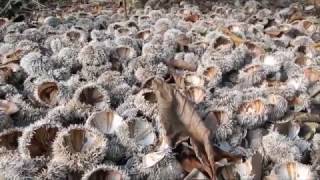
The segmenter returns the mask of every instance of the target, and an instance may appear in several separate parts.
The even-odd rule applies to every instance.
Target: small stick
[[[128,19],[127,8],[127,0],[123,0],[124,2],[124,6],[125,14],[125,18]]]

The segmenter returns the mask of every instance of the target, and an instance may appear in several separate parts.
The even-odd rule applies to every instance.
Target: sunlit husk
[[[19,151],[22,157],[28,159],[39,157],[51,157],[52,155],[52,144],[55,138],[58,131],[60,130],[61,126],[57,123],[48,123],[44,121],[40,121],[31,125],[24,130],[22,135],[19,141]]]
[[[106,154],[107,146],[108,141],[104,138],[102,134],[96,130],[88,128],[81,126],[73,125],[68,128],[63,130],[58,133],[56,138],[52,145],[53,153],[53,158],[52,160],[54,164],[58,164],[62,163],[72,169],[78,170],[82,170],[89,167],[93,164],[101,162]]]
[[[82,180],[92,180],[96,179],[119,180],[128,180],[129,178],[125,171],[121,170],[120,168],[116,166],[106,165],[100,165],[96,167],[87,172],[83,175]]]
[[[237,118],[239,123],[244,126],[251,127],[258,126],[263,124],[267,121],[269,116],[270,110],[265,100],[266,99],[251,99],[253,100],[243,102],[238,108],[237,113]]]
[[[118,129],[124,122],[123,118],[116,113],[116,112],[109,110],[103,110],[105,111],[96,112],[91,115],[87,120],[86,122],[86,126],[94,128],[100,131],[101,133],[106,134],[111,134],[115,133]]]
[[[207,86],[210,87],[214,87],[219,83],[221,82],[222,78],[222,74],[221,70],[218,66],[212,65],[213,66],[203,68],[202,74],[204,77],[207,83]]]
[[[308,166],[295,161],[291,161],[293,162],[289,162],[275,165],[275,166],[272,170],[269,176],[266,177],[266,180],[271,180],[290,179],[304,179],[313,180],[317,179],[317,177],[312,171],[311,167]]]

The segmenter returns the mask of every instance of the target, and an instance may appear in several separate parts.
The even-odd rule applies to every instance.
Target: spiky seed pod
[[[278,120],[284,116],[288,109],[288,104],[287,100],[283,97],[279,95],[273,94],[271,94],[267,96],[267,102],[272,105],[271,109],[270,118],[272,120]]]
[[[108,29],[107,30],[109,33],[114,34],[115,31],[120,28],[124,26],[122,24],[117,22],[118,23],[113,23],[108,25]]]
[[[20,62],[20,65],[28,75],[33,76],[39,76],[44,75],[49,73],[50,71],[54,66],[52,63],[53,63],[50,58],[42,55],[38,52],[31,52],[23,57]]]
[[[183,169],[181,165],[172,154],[166,154],[165,157],[156,164],[154,166],[147,168],[143,168],[139,171],[141,171],[141,173],[149,175],[148,176],[147,180],[156,179],[162,180],[169,179],[180,179],[185,176],[184,173]]]
[[[248,87],[258,85],[262,83],[262,81],[266,79],[267,73],[263,66],[260,64],[250,64],[239,71],[239,84],[240,82],[243,87]]]
[[[135,106],[145,115],[154,119],[158,116],[157,106],[157,102],[155,94],[155,92],[151,90],[147,89],[142,89],[135,97],[134,102]]]
[[[27,39],[35,42],[39,42],[43,39],[45,35],[42,32],[35,28],[29,28],[31,29],[27,29],[23,32],[23,36]]]
[[[222,74],[221,70],[218,66],[214,65],[211,66],[202,68],[198,68],[200,72],[204,77],[206,81],[207,85],[206,86],[210,88],[212,88],[216,87],[217,84],[221,82],[222,78]]]
[[[123,144],[132,148],[138,148],[135,146],[137,146],[143,149],[149,146],[155,145],[157,138],[154,129],[151,124],[145,119],[139,118],[135,118],[128,121],[127,121],[120,127],[116,133],[120,140]]]
[[[110,103],[109,93],[100,86],[94,83],[90,83],[81,87],[76,90],[73,97],[73,101],[75,102],[76,106],[84,108],[90,107],[96,109],[101,110],[105,108],[108,108]]]
[[[113,134],[122,124],[124,122],[122,117],[117,114],[116,112],[110,110],[106,110],[104,111],[96,112],[91,115],[87,120],[86,122],[86,126],[94,128],[104,134]]]
[[[127,36],[131,36],[133,32],[131,32],[129,28],[123,27],[116,29],[114,33],[115,37]]]
[[[122,170],[119,167],[110,165],[100,165],[96,167],[87,172],[83,175],[82,180],[86,180],[103,179],[122,180],[128,180],[129,178],[129,176]]]
[[[319,97],[320,91],[320,87],[319,89],[320,82],[317,82],[308,89],[308,93],[310,96],[312,105],[313,104],[320,104],[320,95]]]
[[[61,23],[61,19],[57,17],[51,16],[49,16],[45,18],[43,22],[43,24],[48,25],[52,27],[56,27],[60,25]]]
[[[160,18],[162,19],[158,19],[155,23],[153,29],[154,27],[155,33],[159,33],[161,34],[165,33],[165,32],[173,27],[173,24],[171,20],[166,18]]]
[[[14,125],[19,127],[22,126],[27,126],[32,123],[44,117],[46,113],[46,110],[42,108],[38,108],[33,106],[31,103],[26,100],[25,100],[23,96],[19,94],[15,94],[13,95],[8,97],[9,100],[17,105],[19,109],[19,111],[14,114],[11,115],[12,120],[13,118]]]
[[[273,131],[268,134],[262,138],[262,146],[264,150],[265,154],[266,157],[272,161],[276,163],[281,163],[288,162],[296,160],[300,160],[301,154],[301,153],[298,147],[294,145],[296,144],[291,140],[275,131]]]
[[[146,42],[151,39],[152,35],[152,33],[150,29],[143,29],[145,30],[138,31],[136,34],[136,38],[140,39],[141,40],[143,41],[141,42]]]
[[[234,45],[232,41],[229,37],[223,35],[219,35],[221,36],[218,36],[214,39],[212,40],[210,44],[211,48],[215,49],[219,51],[220,50],[224,50],[224,51],[232,49]]]
[[[238,107],[237,112],[237,118],[239,123],[244,126],[249,127],[255,127],[264,124],[268,119],[269,114],[270,112],[270,108],[267,104],[265,99],[261,98],[256,98],[258,99],[254,99],[247,101],[242,102],[242,104]]]
[[[119,63],[123,63],[125,66],[127,63],[127,61],[138,56],[137,52],[134,48],[127,46],[117,46],[113,52],[112,54],[112,58],[115,59],[112,61],[119,61]]]
[[[104,65],[111,66],[111,65],[109,62],[108,63],[111,50],[104,45],[104,43],[97,42],[93,42],[83,47],[80,51],[78,57],[79,61],[82,65],[83,66],[99,66]]]
[[[7,153],[7,156],[1,159],[0,164],[0,177],[4,177],[8,179],[28,179],[33,178],[46,167],[47,160],[42,158],[27,159],[21,158],[18,154],[14,153]]]
[[[12,129],[7,129],[1,132],[0,135],[0,150],[2,154],[2,151],[8,151],[12,150],[13,151],[18,149],[18,139],[22,136],[22,132],[23,132],[21,128],[10,128]]]
[[[6,31],[6,28],[9,24],[9,20],[6,18],[0,18],[0,40],[2,40],[4,35]]]
[[[53,157],[52,161],[54,164],[58,164],[62,163],[72,169],[77,170],[82,170],[91,167],[91,165],[101,162],[106,154],[107,146],[108,141],[104,138],[102,134],[95,130],[81,126],[73,125],[66,129],[62,130],[58,133],[56,138],[54,141],[52,146],[53,150]]]
[[[79,69],[80,64],[77,58],[79,52],[77,49],[73,48],[65,47],[66,48],[61,48],[54,57],[53,59],[55,60],[58,67],[65,67],[71,69],[71,71],[75,71],[78,69]]]
[[[22,135],[20,139],[19,140],[19,151],[22,157],[28,159],[39,157],[50,157],[52,156],[52,152],[51,147],[57,133],[61,127],[60,124],[56,123],[52,123],[43,121],[39,121],[29,126],[24,130]]]
[[[78,18],[75,25],[75,28],[83,30],[86,32],[90,32],[93,28],[94,25],[92,19],[88,18]]]
[[[38,179],[53,180],[77,179],[81,179],[82,175],[83,177],[84,171],[82,170],[76,170],[72,169],[65,165],[57,164],[55,164],[50,162],[47,164],[47,168],[45,169],[35,177]]]
[[[139,109],[135,106],[134,101],[136,97],[132,95],[129,95],[122,104],[121,104],[117,107],[116,111],[119,115],[125,119],[132,119],[138,115],[138,113]]]
[[[293,161],[289,162],[277,164],[274,166],[270,174],[270,175],[265,177],[266,180],[277,179],[302,179],[315,180],[318,178],[317,177],[312,171],[311,167],[307,165],[302,164],[296,161]]]
[[[192,52],[196,54],[197,56],[202,57],[202,56],[206,50],[209,46],[209,44],[207,42],[203,41],[198,41],[194,42],[190,44],[189,45],[188,47],[190,52]]]
[[[232,135],[233,132],[232,111],[230,111],[228,107],[209,107],[206,111],[206,113],[209,121],[211,118],[215,120],[217,124],[214,124],[217,126],[211,128],[216,129],[215,136],[218,141],[222,141],[225,140]],[[211,121],[209,124],[212,123]]]
[[[222,106],[228,107],[231,109],[229,110],[234,110],[238,107],[239,107],[242,102],[243,98],[243,92],[240,91],[235,89],[221,88],[222,89],[217,89],[215,92],[215,96],[213,100],[212,98],[213,103],[216,104],[217,107]]]
[[[28,40],[23,40],[21,41],[17,44],[16,49],[21,50],[22,52],[22,54],[27,54],[33,51],[37,51],[39,50],[39,46],[38,43]]]
[[[59,99],[60,89],[58,82],[57,82],[53,80],[52,81],[48,80],[49,81],[42,81],[41,83],[37,84],[35,88],[34,95],[35,99],[41,104],[48,107],[52,107],[58,104],[59,103]]]
[[[288,100],[288,105],[289,109],[295,112],[299,112],[303,110],[307,110],[308,111],[310,110],[310,106],[311,104],[309,95],[305,94],[299,94],[294,96],[289,99]]]
[[[313,138],[311,142],[312,144],[311,148],[312,147],[310,155],[311,156],[312,164],[317,170],[320,168],[319,165],[320,159],[319,155],[320,149],[320,134],[318,133],[316,133],[313,137]]]
[[[101,42],[107,40],[113,40],[115,38],[114,35],[105,30],[92,30],[90,34],[90,36],[92,40],[93,41],[97,41]]]
[[[44,42],[44,47],[46,47],[46,48],[51,50],[53,54],[57,53],[65,46],[63,40],[63,36],[59,35],[51,35],[53,36],[49,36]]]
[[[115,41],[114,41],[116,45],[116,46],[121,47],[125,46],[126,47],[130,47],[134,49],[136,51],[137,55],[140,54],[140,50],[141,52],[139,45],[138,40],[130,37],[116,37]]]
[[[113,68],[111,63],[107,62],[107,64],[106,65],[98,66],[88,66],[82,67],[80,72],[79,74],[81,78],[87,81],[96,81],[98,77],[102,74],[107,71],[109,71]]]
[[[57,106],[48,112],[44,119],[51,122],[57,122],[61,124],[65,127],[67,127],[72,124],[84,124],[87,117],[86,113],[81,110],[82,109],[78,109],[69,104],[65,105]]]
[[[82,47],[83,44],[87,42],[87,36],[88,36],[84,31],[77,29],[73,28],[69,30],[63,35],[63,42],[68,45],[76,47]]]

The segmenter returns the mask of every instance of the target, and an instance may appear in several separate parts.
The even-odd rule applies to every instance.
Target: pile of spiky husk
[[[124,8],[115,9],[96,8],[89,5],[68,9],[56,16],[40,16],[36,22],[31,23],[11,21],[5,18],[0,19],[0,177],[7,179],[153,179],[209,179],[208,171],[187,137],[173,146],[165,141],[167,132],[174,132],[182,127],[166,129],[161,117],[165,117],[163,109],[153,85],[154,79],[160,79],[181,94],[181,98],[192,104],[191,111],[181,111],[190,114],[190,120],[196,111],[204,122],[214,125],[205,127],[213,134],[212,143],[222,151],[243,157],[236,162],[217,157],[215,164],[216,177],[210,179],[297,179],[306,180],[317,179],[320,172],[320,114],[320,34],[318,20],[309,14],[310,8],[305,9],[294,3],[287,8],[272,10],[263,8],[259,2],[249,1],[242,7],[205,2],[212,10],[204,14],[197,6],[183,2],[174,5],[169,9],[154,10],[148,6],[143,9],[134,9],[126,20]],[[181,118],[186,121],[188,114]]]

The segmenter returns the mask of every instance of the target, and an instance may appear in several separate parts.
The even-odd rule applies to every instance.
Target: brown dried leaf
[[[181,138],[190,137],[192,147],[197,157],[200,161],[204,170],[207,172],[211,179],[216,179],[215,172],[214,161],[220,159],[225,158],[237,161],[240,157],[233,156],[228,153],[221,150],[214,146],[211,140],[213,136],[212,131],[209,129],[207,127],[198,114],[194,108],[191,102],[178,91],[168,84],[162,80],[155,78],[152,83],[152,87],[156,94],[160,116],[160,120],[165,131],[165,136],[166,140],[171,147],[175,147]]]

